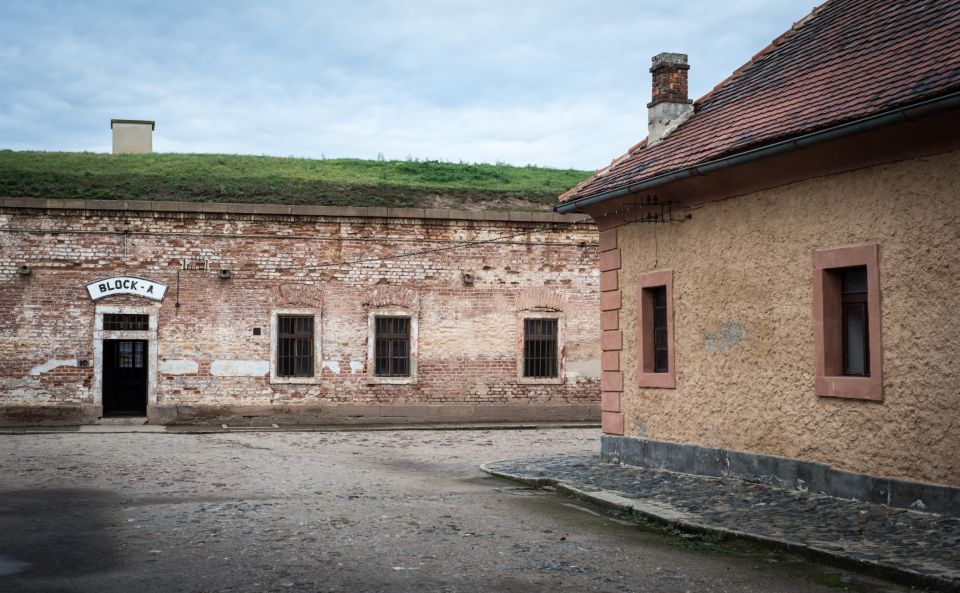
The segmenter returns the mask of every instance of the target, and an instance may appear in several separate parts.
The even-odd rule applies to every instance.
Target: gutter
[[[577,212],[583,208],[628,195],[638,193],[698,175],[705,175],[715,171],[806,148],[818,144],[851,136],[902,122],[915,120],[930,115],[960,107],[960,92],[954,92],[946,95],[887,112],[871,116],[822,130],[699,164],[683,169],[659,175],[621,188],[566,202],[554,206],[555,211],[562,214]]]

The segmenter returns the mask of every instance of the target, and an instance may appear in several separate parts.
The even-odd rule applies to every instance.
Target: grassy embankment
[[[508,210],[549,210],[560,194],[591,174],[587,171],[551,169],[531,166],[450,163],[434,161],[370,161],[354,159],[320,160],[258,156],[191,154],[116,155],[96,153],[27,152],[0,150],[0,196],[124,200],[162,200],[292,204]]]

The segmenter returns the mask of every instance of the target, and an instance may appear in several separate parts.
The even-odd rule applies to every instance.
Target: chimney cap
[[[680,69],[689,69],[687,54],[671,52],[662,52],[652,57],[652,65],[650,71],[652,72],[659,68],[668,65]]]
[[[151,120],[144,120],[122,119],[110,119],[111,129],[113,128],[114,124],[134,124],[149,125],[151,126],[151,130],[155,130],[155,121]]]

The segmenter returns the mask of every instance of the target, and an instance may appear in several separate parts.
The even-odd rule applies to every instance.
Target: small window
[[[103,314],[103,329],[109,331],[147,331],[149,328],[149,316],[144,314]]]
[[[409,377],[411,368],[410,361],[410,317],[375,317],[375,376],[384,377]]]
[[[660,286],[647,289],[651,295],[653,310],[653,341],[654,359],[653,372],[664,373],[669,371],[668,351],[667,340],[668,335],[667,328],[667,313],[666,286]]]
[[[882,401],[882,349],[880,337],[879,247],[875,244],[839,248],[814,252],[813,262],[814,300],[814,342],[816,359],[815,378],[816,395]]]
[[[533,378],[558,378],[558,319],[524,319],[524,359],[523,363],[524,377]]]
[[[308,316],[279,315],[277,319],[277,377],[312,377],[314,373],[314,317]]]
[[[665,270],[643,274],[639,277],[637,297],[638,339],[638,384],[642,387],[674,388],[676,383],[673,329],[673,309],[672,302],[673,270]]]
[[[867,281],[867,271],[865,266],[840,269],[841,286],[843,373],[848,376],[869,376],[869,323]]]

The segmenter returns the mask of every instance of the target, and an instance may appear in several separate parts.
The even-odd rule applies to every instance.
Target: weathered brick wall
[[[217,411],[334,404],[561,405],[599,410],[598,292],[596,230],[592,224],[533,220],[478,220],[354,215],[244,214],[236,206],[225,212],[87,209],[30,207],[33,202],[6,200],[0,214],[0,405],[14,418],[46,406],[86,406],[95,414],[94,322],[96,305],[156,307],[158,360],[154,412],[167,410],[167,420],[206,408]],[[419,321],[417,381],[406,385],[372,385],[367,362],[369,311],[379,306],[402,307]],[[263,368],[271,359],[271,314],[278,308],[314,309],[323,315],[318,332],[322,350],[322,372],[309,384],[273,382]],[[523,385],[518,376],[521,310],[541,305],[561,309],[564,352],[562,384]],[[130,296],[114,296],[93,303],[83,287],[89,282],[117,275],[139,276],[169,286],[161,304]],[[234,271],[230,279],[217,277],[221,267]],[[17,274],[18,266],[30,265],[30,275]],[[413,256],[395,257],[420,250],[437,250]],[[473,275],[473,283],[464,283],[464,273]],[[463,244],[488,239],[497,243]]]

